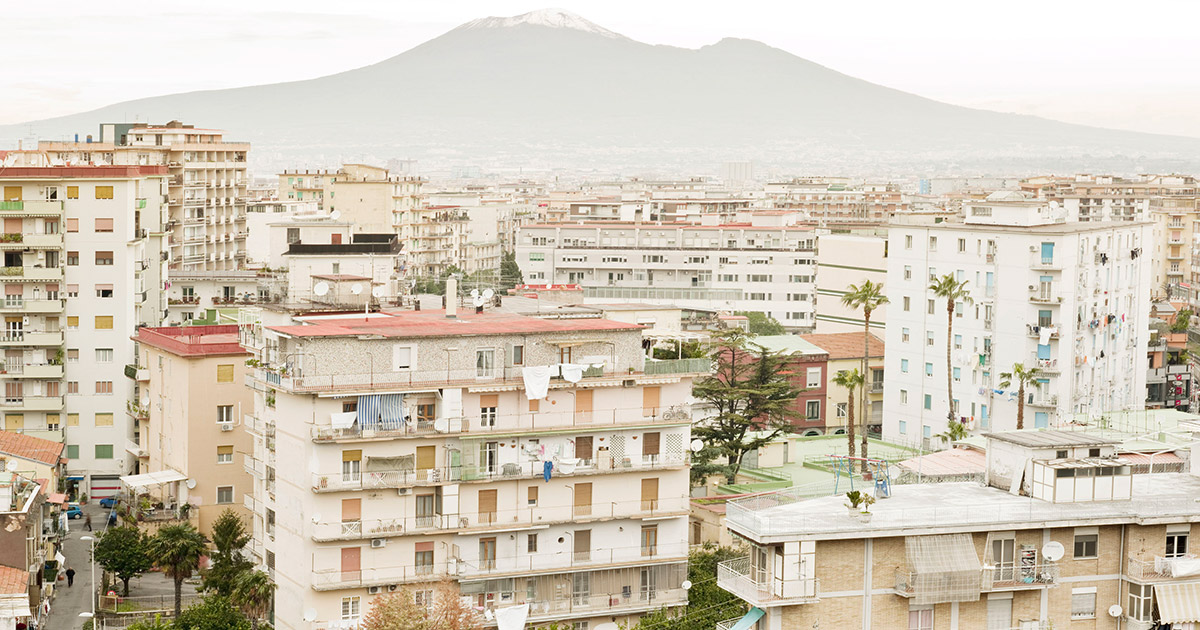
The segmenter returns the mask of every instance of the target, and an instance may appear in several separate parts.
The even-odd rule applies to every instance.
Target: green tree
[[[847,409],[847,422],[848,454],[851,458],[855,457],[855,434],[856,430],[854,398],[855,390],[864,385],[864,376],[856,369],[847,371],[843,370],[838,372],[833,381],[837,385],[844,387],[848,390]],[[850,460],[849,470],[853,471],[853,460]],[[862,462],[862,470],[866,472],[866,463]]]
[[[1175,333],[1184,332],[1188,330],[1193,312],[1190,308],[1183,308],[1178,313],[1170,328],[1171,332]]]
[[[782,324],[766,313],[749,311],[742,311],[735,314],[747,317],[748,321],[748,330],[751,335],[760,336],[781,335],[787,333]]]
[[[661,360],[668,360],[682,358],[701,358],[707,356],[707,352],[703,344],[698,341],[691,341],[683,342],[681,348],[681,342],[677,341],[673,341],[666,348],[658,347],[653,347],[653,358]]]
[[[209,594],[198,602],[193,604],[178,614],[175,621],[175,630],[251,630],[251,623],[229,599],[215,594]]]
[[[523,274],[517,262],[515,252],[507,251],[502,254],[500,270],[500,280],[502,288],[511,288],[524,283]]]
[[[257,630],[260,619],[266,616],[271,607],[275,585],[267,573],[255,570],[250,570],[239,573],[234,581],[230,600],[235,605],[250,619],[252,629]]]
[[[147,542],[145,537],[137,527],[122,527],[110,528],[98,534],[95,549],[95,560],[107,571],[115,575],[123,584],[123,595],[128,597],[130,580],[135,577],[149,570],[153,565],[150,557],[147,553]]]
[[[434,605],[429,617],[432,628],[438,630],[483,630],[483,619],[480,613],[475,608],[464,603],[456,584],[447,579],[440,582],[435,590]]]
[[[715,413],[703,423],[693,428],[693,435],[709,446],[716,447],[727,460],[726,476],[730,483],[734,482],[746,452],[760,448],[781,434],[792,431],[790,420],[795,414],[792,406],[799,392],[792,385],[784,371],[784,358],[759,346],[749,350],[749,335],[740,328],[731,328],[714,334],[712,354],[716,367],[715,373],[695,381],[692,396],[707,403]]]
[[[411,592],[405,589],[384,596],[375,598],[371,604],[371,608],[364,617],[361,626],[362,630],[433,630],[427,610],[417,605]]]
[[[212,540],[215,550],[211,555],[211,566],[204,572],[202,590],[215,592],[222,597],[228,597],[232,594],[235,580],[242,574],[252,570],[253,563],[243,555],[243,549],[252,540],[241,518],[232,509],[225,509],[212,524]]]
[[[126,627],[126,630],[175,630],[176,627],[173,621],[164,619],[160,615],[156,615],[153,619],[147,619],[135,622]],[[88,630],[89,627],[85,623],[84,630]],[[89,619],[88,624],[93,623]]]
[[[148,553],[154,564],[174,580],[174,609],[177,619],[181,613],[182,587],[183,581],[191,576],[199,567],[201,559],[208,551],[205,538],[189,523],[163,526],[148,542]]]
[[[974,302],[969,292],[966,280],[958,281],[953,274],[947,274],[938,278],[929,284],[928,289],[936,296],[946,300],[947,322],[946,359],[946,374],[948,401],[948,415],[947,420],[952,423],[955,421],[955,399],[953,393],[953,371],[951,354],[953,346],[953,325],[957,303],[961,301],[965,306]]]
[[[968,433],[966,428],[961,422],[954,420],[947,421],[947,430],[934,436],[947,443],[947,445],[966,438]]]
[[[736,596],[718,586],[716,576],[718,563],[745,555],[745,551],[726,547],[718,547],[709,543],[689,553],[687,579],[693,584],[688,593],[688,603],[686,607],[671,609],[660,609],[643,616],[633,628],[637,630],[711,630],[720,621],[741,616],[748,610],[746,604]]]
[[[850,284],[841,299],[843,305],[853,309],[862,309],[864,317],[864,350],[860,368],[865,380],[870,376],[868,364],[869,360],[870,323],[873,311],[891,302],[884,293],[883,283],[875,283],[868,279],[860,285]],[[864,417],[864,426],[868,425],[865,419],[869,414],[867,404],[867,388],[862,386],[860,395],[862,412]],[[861,457],[868,458],[868,432],[864,430],[861,439]]]
[[[1034,383],[1041,373],[1038,367],[1025,368],[1022,363],[1015,363],[1011,372],[1004,372],[1000,374],[1001,380],[999,384],[1002,389],[1007,389],[1015,382],[1018,386],[1018,406],[1016,427],[1019,431],[1024,428],[1025,389],[1028,384]]]

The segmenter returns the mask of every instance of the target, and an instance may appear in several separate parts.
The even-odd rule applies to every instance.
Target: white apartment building
[[[166,230],[169,234],[170,268],[184,270],[227,270],[240,268],[244,263],[245,226],[248,177],[247,166],[248,143],[226,142],[222,130],[200,129],[174,121],[161,126],[153,126],[140,123],[106,123],[101,125],[99,142],[93,142],[89,135],[84,142],[39,141],[38,150],[46,153],[54,165],[112,165],[165,166],[169,169]]]
[[[812,228],[788,225],[781,214],[752,215],[747,223],[721,225],[624,223],[618,222],[530,225],[521,229],[516,258],[528,283],[582,285],[587,302],[673,303],[679,306],[712,310],[765,312],[792,330],[811,331],[814,324],[815,238]]]
[[[277,580],[275,627],[293,629],[355,627],[376,598],[405,586],[428,605],[435,582],[449,577],[480,611],[529,602],[531,623],[562,621],[593,629],[602,622],[633,622],[644,611],[686,604],[689,408],[693,361],[644,363],[641,326],[601,319],[553,320],[490,312],[456,312],[452,310],[302,317],[290,325],[262,325],[247,311],[241,339],[261,363],[247,381],[256,391],[255,410],[244,421],[257,438],[245,465],[255,476],[253,549]]]
[[[891,301],[888,311],[884,433],[886,438],[916,442],[945,431],[948,408],[946,393],[946,304],[926,289],[933,277],[950,274],[967,281],[975,304],[958,304],[954,321],[951,354],[958,417],[975,429],[993,431],[1015,429],[1017,387],[1000,388],[1000,373],[1012,371],[1015,362],[1042,370],[1035,386],[1027,387],[1024,421],[1027,428],[1058,426],[1074,413],[1092,414],[1142,408],[1145,397],[1145,369],[1150,299],[1150,224],[1142,222],[1071,222],[1056,204],[1024,198],[1020,193],[995,193],[985,200],[964,202],[965,221],[924,225],[893,224],[890,228],[886,289]]]
[[[821,234],[818,238],[816,285],[816,303],[815,324],[817,333],[861,332],[864,322],[862,309],[852,309],[841,302],[850,285],[860,286],[867,280],[877,284],[885,284],[887,272],[887,237],[863,234]],[[872,312],[871,327],[880,337],[884,335],[888,306],[884,305]]]
[[[136,400],[136,383],[124,377],[124,365],[135,363],[135,347],[129,336],[141,325],[158,325],[164,317],[165,297],[162,291],[166,270],[164,245],[168,169],[164,166],[52,166],[54,159],[41,152],[12,153],[0,176],[4,200],[0,207],[6,233],[0,245],[5,257],[2,279],[4,284],[5,354],[5,425],[9,430],[64,431],[69,476],[94,498],[118,492],[118,478],[133,466],[124,449],[135,428],[127,412],[127,402]]]

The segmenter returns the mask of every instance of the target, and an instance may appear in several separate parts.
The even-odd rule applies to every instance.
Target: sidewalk
[[[76,573],[73,587],[67,587],[65,582],[59,582],[49,618],[43,630],[79,630],[88,619],[79,617],[79,612],[92,612],[92,603],[89,599],[92,583],[92,572],[89,541],[80,540],[81,536],[92,535],[104,530],[109,511],[92,502],[83,507],[84,515],[91,514],[95,532],[90,533],[84,528],[84,519],[68,520],[69,533],[65,539],[62,551],[67,560],[66,565],[75,569]],[[173,582],[158,572],[150,572],[130,581],[130,597],[163,596],[173,597]],[[195,587],[185,582],[183,592],[185,597],[195,593]],[[96,566],[96,586],[101,582],[101,568]],[[111,588],[117,593],[121,593],[121,583],[117,581]]]

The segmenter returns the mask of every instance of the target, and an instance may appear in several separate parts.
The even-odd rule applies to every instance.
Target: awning
[[[1154,598],[1157,605],[1160,617],[1160,623],[1177,623],[1200,622],[1200,581],[1190,583],[1166,584],[1154,586]]]
[[[757,607],[753,607],[729,630],[748,630],[754,626],[765,614],[765,611]]]
[[[121,476],[121,481],[127,486],[135,490],[150,486],[186,480],[187,476],[175,470],[165,470],[135,475]]]
[[[76,475],[78,476],[69,476],[65,479],[70,480],[72,480],[81,481],[85,479],[85,477],[81,475]]]
[[[54,493],[49,495],[48,502],[52,504],[63,504],[67,503],[67,495],[63,493]]]
[[[364,472],[382,472],[411,471],[415,470],[415,455],[383,457],[368,456],[364,468]]]
[[[978,601],[982,587],[981,566],[970,534],[948,534],[948,535],[914,536],[905,538],[908,570],[913,574],[910,579],[914,594],[914,602],[919,605],[967,601]]]
[[[403,394],[373,394],[359,396],[357,404],[357,418],[360,429],[371,430],[402,430],[404,426],[404,413]]]

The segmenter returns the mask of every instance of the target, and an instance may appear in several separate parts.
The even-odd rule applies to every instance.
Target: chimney
[[[447,278],[445,288],[445,317],[452,319],[456,318],[457,302],[457,278],[452,275]]]

